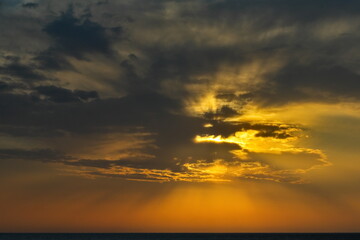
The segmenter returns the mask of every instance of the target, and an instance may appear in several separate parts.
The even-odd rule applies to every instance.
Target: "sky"
[[[0,0],[0,232],[360,232],[360,227],[360,2],[355,0],[183,0]]]

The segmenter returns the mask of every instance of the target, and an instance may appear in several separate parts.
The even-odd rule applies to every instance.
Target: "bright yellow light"
[[[248,150],[252,152],[274,153],[289,152],[297,152],[297,148],[291,143],[297,138],[291,137],[285,139],[281,139],[272,137],[263,137],[255,136],[260,132],[256,130],[248,130],[246,131],[239,131],[232,135],[228,137],[209,135],[201,136],[197,135],[194,140],[195,142],[199,143],[203,142],[224,143],[231,143],[239,145],[240,147]]]

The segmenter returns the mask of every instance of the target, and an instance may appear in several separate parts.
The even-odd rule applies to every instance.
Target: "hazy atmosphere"
[[[0,232],[360,232],[360,0],[69,0],[0,0]]]

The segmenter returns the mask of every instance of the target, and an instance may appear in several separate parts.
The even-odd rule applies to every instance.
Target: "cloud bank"
[[[306,126],[301,125],[301,115],[297,124],[280,121],[251,120],[251,109],[266,109],[313,103],[319,104],[358,103],[360,94],[359,51],[360,4],[356,1],[290,1],[281,0],[265,1],[233,0],[211,1],[133,1],[4,1],[0,6],[0,26],[4,30],[0,37],[0,126],[1,142],[8,143],[12,139],[19,140],[17,144],[5,145],[0,150],[0,159],[21,159],[57,164],[69,173],[90,177],[117,177],[141,181],[230,181],[241,179],[295,183],[306,182],[304,175],[311,170],[331,165],[321,149],[300,145],[307,134]]]

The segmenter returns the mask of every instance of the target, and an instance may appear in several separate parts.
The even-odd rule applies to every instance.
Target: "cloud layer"
[[[211,1],[78,1],[4,1],[0,6],[0,26],[4,30],[0,37],[0,141],[3,145],[0,150],[0,159],[18,159],[56,163],[70,173],[93,177],[120,177],[131,180],[152,181],[230,181],[238,179],[270,180],[278,182],[301,183],[306,181],[304,176],[308,171],[330,165],[324,153],[320,149],[300,145],[307,135],[307,128],[301,124],[301,115],[298,122],[251,120],[251,109],[262,109],[312,103],[325,104],[358,103],[360,94],[359,50],[360,4],[356,1],[290,1],[283,0],[263,1],[233,0]],[[8,144],[15,139],[16,144]]]

